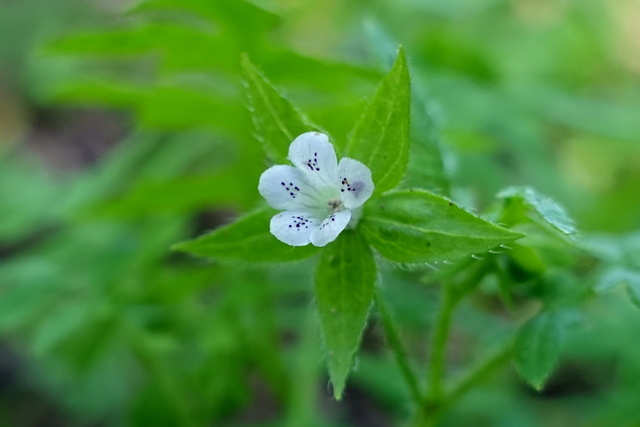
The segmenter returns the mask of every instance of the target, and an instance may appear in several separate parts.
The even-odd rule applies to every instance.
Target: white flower
[[[297,137],[290,145],[288,157],[295,167],[287,165],[276,165],[266,170],[260,177],[258,189],[260,193],[271,207],[284,211],[274,216],[270,223],[270,232],[279,240],[292,246],[302,246],[310,244],[321,247],[335,240],[351,221],[352,225],[357,221],[357,212],[351,212],[360,207],[373,193],[374,186],[369,168],[360,162],[350,158],[342,158],[338,164],[335,151],[327,136],[318,132],[308,132]]]

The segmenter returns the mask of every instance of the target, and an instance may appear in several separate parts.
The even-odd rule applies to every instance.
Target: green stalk
[[[395,356],[396,361],[399,367],[415,403],[419,406],[422,402],[422,397],[416,376],[413,370],[410,366],[406,352],[402,344],[395,321],[388,309],[379,289],[376,288],[375,296],[378,309],[387,338],[389,344]]]
[[[498,349],[489,355],[469,370],[466,374],[456,381],[453,384],[447,398],[446,403],[448,407],[454,403],[467,392],[484,381],[505,365],[511,359],[512,349],[512,340],[509,340]]]
[[[428,400],[433,404],[438,402],[442,399],[444,389],[443,385],[445,372],[446,345],[449,334],[453,311],[456,301],[453,297],[452,287],[444,285],[442,289],[442,298],[439,311],[436,320],[433,332],[431,344],[431,351],[428,365],[429,373],[429,387]]]
[[[486,271],[486,261],[480,261],[473,265],[465,263],[464,268],[468,267],[468,273],[458,282],[443,283],[439,310],[432,333],[431,348],[428,364],[428,393],[417,416],[421,426],[433,425],[436,421],[444,406],[448,406],[444,385],[446,360],[446,347],[449,336],[453,312],[458,302],[468,293],[473,290],[483,277]]]

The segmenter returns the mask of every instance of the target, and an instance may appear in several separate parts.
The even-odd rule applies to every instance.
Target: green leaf
[[[154,129],[164,129],[191,130],[195,128],[214,129],[221,129],[236,131],[246,125],[239,120],[242,115],[242,108],[231,100],[222,98],[217,94],[199,87],[193,88],[185,86],[176,85],[157,87],[138,106],[140,123],[147,127]]]
[[[287,163],[288,147],[295,137],[303,133],[313,130],[320,130],[310,120],[293,106],[267,79],[251,62],[248,55],[242,55],[241,64],[247,90],[248,101],[257,138],[261,142],[268,157],[275,163]]]
[[[354,355],[358,348],[369,310],[372,302],[376,275],[376,267],[373,255],[365,240],[355,231],[344,231],[336,242],[326,247],[322,253],[317,269],[315,287],[317,303],[328,359],[329,375],[332,383],[335,399],[341,399],[347,376],[352,366]]]
[[[192,240],[176,244],[172,249],[192,253],[197,255],[219,259],[239,260],[258,263],[275,262],[282,262],[298,260],[311,256],[317,252],[318,248],[312,246],[300,247],[292,247],[277,240],[269,231],[269,222],[274,213],[272,209],[263,208],[247,215],[230,224],[221,227],[208,234]]]
[[[148,0],[134,4],[128,12],[142,12],[147,11],[151,12],[164,11],[174,12],[179,11],[189,12],[212,21],[228,30],[234,29],[241,33],[235,37],[248,39],[255,38],[280,22],[278,16],[257,5],[245,0],[224,1],[196,0]],[[166,14],[170,17],[180,17],[179,13]]]
[[[390,260],[400,262],[428,262],[450,260],[486,251],[501,244],[523,237],[523,235],[493,224],[471,214],[447,199],[423,190],[403,190],[389,193],[365,205],[365,212],[359,226],[373,247],[382,255]]]
[[[549,226],[565,235],[571,235],[577,233],[573,222],[563,207],[553,200],[540,194],[530,187],[509,187],[500,192],[497,197],[504,200],[504,206],[501,221],[511,224],[521,222],[527,218],[536,222],[541,222]]]
[[[537,390],[540,390],[551,372],[558,358],[561,348],[563,319],[555,312],[542,312],[526,322],[518,332],[516,338],[514,355],[516,367],[521,376]]]
[[[626,288],[628,296],[629,296],[630,300],[634,306],[640,309],[640,281],[636,276],[636,280],[628,283]]]
[[[595,286],[596,291],[601,292],[606,292],[620,284],[624,284],[629,285],[636,284],[640,287],[640,273],[625,267],[615,265],[607,269],[599,278]]]
[[[600,277],[596,283],[595,288],[596,292],[605,292],[609,291],[618,285],[623,283],[626,287],[626,290],[631,302],[637,307],[640,308],[640,272],[625,267],[614,265],[605,271]]]
[[[377,194],[398,186],[406,168],[410,142],[409,136],[410,110],[410,80],[404,50],[400,48],[395,62],[391,70],[378,86],[376,94],[351,133],[346,151],[346,155],[361,161],[371,169],[372,174]]]

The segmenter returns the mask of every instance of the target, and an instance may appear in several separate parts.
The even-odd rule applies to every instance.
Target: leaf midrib
[[[480,235],[460,234],[447,232],[442,230],[430,229],[423,228],[413,225],[404,223],[390,219],[386,219],[378,217],[368,217],[362,220],[364,222],[374,222],[391,224],[397,226],[399,229],[406,228],[423,233],[428,234],[436,234],[445,236],[449,237],[468,238],[473,238],[485,240],[492,240],[499,239],[499,237],[488,237]],[[486,223],[490,225],[497,228],[497,227],[490,223]],[[515,235],[512,240],[518,237]]]

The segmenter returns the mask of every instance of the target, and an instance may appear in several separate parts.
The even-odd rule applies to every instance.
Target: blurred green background
[[[258,177],[268,165],[253,133],[240,73],[240,55],[245,52],[291,100],[325,128],[340,146],[393,60],[398,43],[405,47],[411,68],[413,97],[413,145],[407,185],[415,178],[430,183],[430,188],[480,212],[492,212],[497,192],[510,185],[529,185],[561,202],[574,219],[589,255],[567,255],[561,243],[540,244],[540,275],[515,286],[535,285],[522,299],[561,294],[572,300],[581,320],[567,343],[557,370],[541,393],[530,390],[510,367],[462,400],[441,422],[448,426],[640,426],[637,398],[640,393],[640,313],[618,288],[602,294],[595,291],[640,278],[640,49],[640,5],[634,0],[398,0],[394,1],[226,0],[147,0],[143,2],[0,0],[0,426],[401,426],[411,414],[407,394],[374,315],[343,402],[332,401],[319,351],[315,319],[307,313],[311,298],[310,263],[265,268],[210,262],[169,251],[170,245],[226,223],[261,202],[257,190]],[[392,270],[383,272],[385,289],[416,360],[422,360],[438,294],[426,269]],[[473,360],[477,352],[523,319],[506,314],[489,282],[479,296],[464,304],[455,320],[449,361],[454,368]]]

